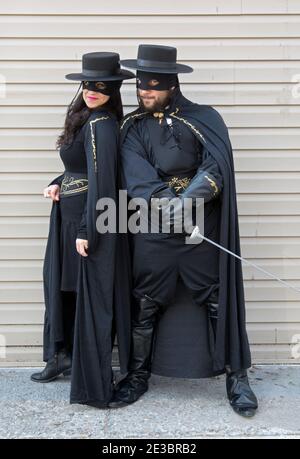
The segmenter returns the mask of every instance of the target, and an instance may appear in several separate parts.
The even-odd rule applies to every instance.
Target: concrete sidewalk
[[[1,392],[0,397],[0,438],[100,438],[104,439],[115,438],[226,438],[239,437],[300,438],[300,366],[264,366],[253,366],[249,372],[250,382],[259,400],[259,410],[253,419],[243,419],[232,411],[225,396],[225,376],[209,379],[195,380],[166,378],[153,375],[150,381],[150,390],[136,403],[126,408],[115,410],[103,410],[81,405],[69,405],[70,378],[62,378],[47,384],[38,384],[30,381],[30,375],[35,369],[14,368],[0,369]]]

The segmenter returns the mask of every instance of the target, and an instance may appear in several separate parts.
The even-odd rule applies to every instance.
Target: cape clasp
[[[154,112],[153,115],[154,117],[159,119],[159,124],[161,124],[163,120],[164,116],[164,113],[162,112]]]

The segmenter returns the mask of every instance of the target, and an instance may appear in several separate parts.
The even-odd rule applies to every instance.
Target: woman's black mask
[[[99,92],[105,95],[112,95],[112,94],[120,89],[122,82],[120,81],[83,81],[82,84],[83,89],[86,89],[90,91]]]

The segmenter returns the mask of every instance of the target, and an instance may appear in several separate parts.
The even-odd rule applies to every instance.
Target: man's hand
[[[47,198],[51,198],[53,202],[54,201],[59,201],[60,197],[60,186],[56,184],[55,185],[51,185],[45,188],[43,192],[44,197]]]
[[[79,254],[85,257],[89,256],[88,255],[87,251],[88,249],[88,240],[82,239],[77,238],[76,241],[76,249]]]

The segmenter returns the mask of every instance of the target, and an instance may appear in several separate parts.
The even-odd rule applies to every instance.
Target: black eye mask
[[[85,89],[96,92],[99,92],[105,95],[111,95],[119,90],[121,86],[122,82],[120,81],[83,81],[82,84],[83,89]]]
[[[171,87],[176,86],[177,80],[177,74],[173,74],[155,73],[151,72],[137,71],[137,88],[144,90],[156,90],[160,91],[165,90],[169,90]]]

